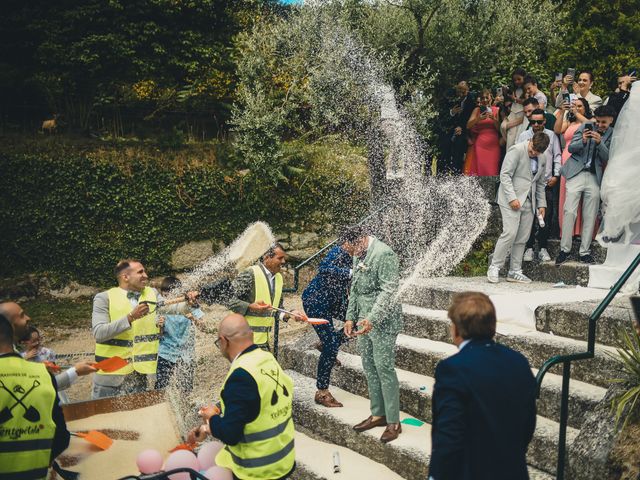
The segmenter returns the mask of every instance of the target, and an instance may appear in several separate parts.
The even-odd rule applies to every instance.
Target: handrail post
[[[566,436],[568,420],[568,408],[569,390],[570,374],[571,360],[563,362],[563,371],[561,397],[559,436],[558,454],[557,465],[557,472],[556,476],[557,480],[564,480],[565,470],[566,442]]]

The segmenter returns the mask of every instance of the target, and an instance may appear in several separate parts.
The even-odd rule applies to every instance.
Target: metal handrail
[[[568,420],[568,403],[571,361],[594,358],[595,352],[596,330],[598,319],[640,264],[640,254],[638,254],[614,285],[606,296],[590,316],[587,343],[587,351],[573,354],[553,356],[546,361],[540,369],[536,377],[537,387],[537,397],[539,398],[542,381],[546,373],[554,366],[563,363],[560,417],[560,425],[556,479],[564,480],[566,449],[566,435]]]

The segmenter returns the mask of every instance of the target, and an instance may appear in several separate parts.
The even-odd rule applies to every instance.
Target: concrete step
[[[497,284],[489,284],[484,277],[441,277],[414,281],[407,286],[402,296],[405,303],[432,309],[447,309],[454,294],[463,291],[479,291],[491,295],[518,294],[528,292],[534,292],[553,288],[553,284],[544,282],[536,282],[526,285],[510,283],[503,281]],[[559,303],[557,299],[541,305],[534,311],[538,331],[551,332],[560,336],[586,340],[588,332],[588,318],[598,305],[600,300],[571,301],[575,289],[570,287],[565,289],[553,289],[567,298],[566,302]],[[613,301],[598,321],[597,342],[607,345],[616,345],[619,328],[630,328],[634,317],[628,297],[619,295]],[[602,298],[607,293],[603,289]]]
[[[591,253],[597,263],[604,263],[606,257],[607,249],[600,246],[599,242],[593,241],[591,245]],[[548,242],[547,249],[554,262],[560,251],[560,240],[556,239],[549,239]],[[577,261],[578,257],[580,241],[576,238],[572,243],[571,255],[571,259]]]
[[[427,478],[431,443],[431,427],[428,423],[418,426],[403,425],[403,432],[398,439],[387,444],[380,443],[379,438],[383,431],[382,427],[357,434],[351,427],[369,415],[369,401],[365,398],[338,388],[332,388],[333,394],[344,404],[343,408],[325,408],[314,403],[315,380],[292,370],[286,372],[293,378],[295,387],[294,402],[294,419],[296,423],[336,443],[382,463],[402,477],[409,479]],[[555,468],[556,446],[558,435],[558,424],[542,417],[538,417],[535,439],[530,446],[527,457],[529,462],[536,468],[548,472],[553,472]],[[567,434],[568,445],[572,443],[577,433],[575,429],[569,428]],[[411,417],[405,413],[401,412],[401,420]]]
[[[420,419],[431,421],[431,410],[433,386],[435,381],[432,375],[422,375],[406,369],[396,368],[401,387],[400,394],[401,409]],[[368,396],[366,381],[359,356],[342,351],[338,356],[343,365],[334,368],[331,384],[361,396]],[[570,385],[569,426],[579,429],[586,413],[592,410],[605,394],[605,389],[573,380]],[[559,421],[561,377],[553,374],[547,374],[543,383],[540,397],[537,402],[538,414],[554,421]],[[315,378],[319,356],[318,350],[305,350],[299,346],[288,346],[284,354],[286,367]]]
[[[350,480],[358,478],[365,478],[369,480],[404,480],[401,476],[391,470],[384,465],[342,446],[317,439],[312,432],[302,432],[297,427],[295,439],[296,461],[296,471],[292,476],[292,480]],[[338,452],[340,459],[340,472],[333,472],[333,452]]]
[[[439,360],[455,352],[455,347],[450,344],[450,323],[444,311],[426,309],[409,305],[403,305],[405,325],[403,330],[407,335],[398,336],[398,365],[414,366],[422,374],[429,375],[433,373]],[[587,350],[587,343],[583,341],[528,329],[512,325],[499,324],[496,340],[525,355],[533,368],[539,368],[551,357],[557,355],[583,352]],[[571,372],[571,379],[607,388],[610,384],[610,379],[620,376],[619,363],[608,355],[616,353],[614,348],[596,344],[595,358],[572,363]],[[561,367],[555,367],[551,372],[561,374]]]

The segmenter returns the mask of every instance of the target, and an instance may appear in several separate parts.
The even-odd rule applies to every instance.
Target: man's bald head
[[[460,81],[456,86],[456,92],[459,97],[465,97],[469,92],[469,87],[467,82],[465,81]]]
[[[228,338],[229,340],[239,338],[253,338],[253,333],[246,319],[240,314],[233,313],[225,317],[220,324],[218,329],[219,335]]]
[[[246,320],[242,315],[234,313],[227,316],[223,319],[218,328],[218,345],[223,356],[231,361],[240,353],[253,344],[253,332]]]
[[[17,343],[17,339],[21,338],[27,333],[27,323],[31,320],[20,306],[20,305],[14,302],[5,302],[0,304],[0,312],[12,325],[14,332],[14,343]]]

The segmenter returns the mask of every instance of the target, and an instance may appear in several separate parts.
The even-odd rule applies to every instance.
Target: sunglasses
[[[222,338],[218,337],[214,342],[214,344],[219,350],[220,348],[220,339]]]
[[[530,125],[531,124],[535,124],[540,125],[545,124],[546,120],[529,120]]]

